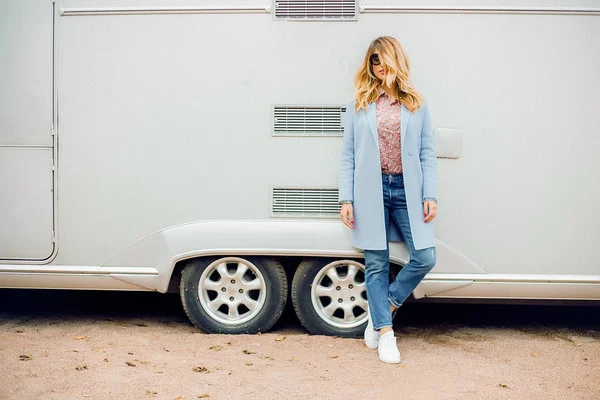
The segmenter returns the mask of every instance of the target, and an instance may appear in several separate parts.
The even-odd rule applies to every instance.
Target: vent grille
[[[340,209],[338,202],[338,189],[308,189],[286,188],[273,188],[272,205],[272,214],[275,216],[291,216],[295,217],[299,216],[322,217],[334,218],[338,216]]]
[[[341,136],[343,135],[343,114],[345,111],[345,107],[335,106],[326,107],[300,106],[274,106],[273,111],[274,120],[273,134],[281,136]]]
[[[275,18],[290,19],[356,19],[357,13],[357,0],[275,0]]]

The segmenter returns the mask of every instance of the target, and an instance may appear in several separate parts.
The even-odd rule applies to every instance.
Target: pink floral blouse
[[[401,119],[401,104],[397,99],[391,98],[380,86],[379,90],[379,97],[376,102],[376,117],[378,134],[382,173],[395,174],[402,174],[402,165],[400,127]]]

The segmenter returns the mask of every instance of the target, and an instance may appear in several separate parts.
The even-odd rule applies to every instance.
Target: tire
[[[364,264],[353,260],[348,260],[315,258],[303,261],[299,266],[294,276],[291,288],[293,305],[296,313],[303,326],[311,333],[345,337],[361,337],[367,324],[367,302],[364,272]]]
[[[215,333],[236,334],[266,332],[276,323],[283,311],[286,303],[288,290],[286,274],[281,264],[274,259],[254,257],[225,257],[198,258],[190,263],[183,269],[180,286],[180,295],[183,307],[188,317],[195,326],[206,333]]]

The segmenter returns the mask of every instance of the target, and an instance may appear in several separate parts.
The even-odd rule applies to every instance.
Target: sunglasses
[[[371,65],[380,65],[380,60],[378,54],[372,54],[370,57],[370,61]]]

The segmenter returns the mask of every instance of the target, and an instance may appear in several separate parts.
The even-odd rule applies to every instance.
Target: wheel
[[[213,257],[194,260],[185,267],[182,273],[180,288],[180,294],[184,310],[193,324],[205,333],[226,333],[231,334],[264,332],[271,328],[282,314],[287,298],[287,278],[282,265],[277,261],[269,258],[247,257]]]
[[[291,290],[294,309],[303,326],[311,333],[348,337],[354,337],[361,336],[366,326],[367,320],[367,301],[364,268],[362,263],[352,260],[339,260],[316,258],[303,261],[298,267],[293,279]]]

